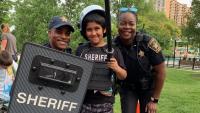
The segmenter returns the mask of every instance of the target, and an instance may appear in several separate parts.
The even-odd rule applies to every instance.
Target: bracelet
[[[151,97],[151,102],[156,103],[158,103],[159,99],[157,99],[153,97]]]

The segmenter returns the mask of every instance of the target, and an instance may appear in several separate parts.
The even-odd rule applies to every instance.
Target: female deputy
[[[140,105],[140,113],[155,113],[157,108],[157,104],[160,97],[160,94],[164,84],[165,76],[165,70],[164,57],[161,51],[161,48],[158,42],[153,38],[136,31],[137,17],[137,9],[134,7],[128,8],[124,7],[119,9],[120,13],[118,17],[118,28],[119,36],[117,36],[115,40],[115,44],[119,47],[122,53],[127,70],[127,78],[121,81],[121,86],[120,95],[121,101],[122,113],[136,113],[136,106],[139,99]],[[154,74],[152,74],[152,69],[154,70]]]

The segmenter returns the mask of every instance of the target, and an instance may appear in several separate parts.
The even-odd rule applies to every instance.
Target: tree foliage
[[[70,46],[74,49],[76,48],[78,44],[84,42],[85,40],[81,35],[78,26],[80,20],[79,19],[81,11],[87,6],[90,5],[97,4],[103,7],[104,7],[104,1],[102,0],[65,0],[65,2],[61,3],[61,9],[63,10],[65,15],[70,19],[76,30],[75,29],[75,33],[73,33],[71,37],[72,37],[71,39]]]
[[[192,6],[191,8],[192,12],[190,16],[188,18],[189,22],[188,20],[187,27],[186,25],[183,29],[183,33],[188,39],[188,40],[194,44],[194,46],[197,45],[199,49],[200,47],[200,11],[199,9],[200,5],[200,1],[198,0],[193,0],[192,2]]]
[[[75,28],[75,33],[72,34],[71,43],[72,48],[76,48],[79,43],[85,41],[80,34],[79,28],[77,27],[77,23],[79,23],[79,19],[80,13],[82,9],[89,5],[95,4],[100,5],[104,8],[104,0],[48,0],[17,0],[15,4],[16,13],[13,16],[13,20],[16,27],[15,33],[17,38],[17,45],[20,50],[22,46],[25,42],[29,42],[42,43],[47,42],[48,38],[47,37],[47,30],[48,22],[53,16],[58,15],[63,15],[67,17],[71,21]],[[158,12],[154,11],[154,0],[139,0],[141,1],[135,0],[110,0],[111,2],[112,25],[112,35],[115,36],[117,35],[117,16],[119,7],[129,7],[134,6],[138,8],[138,15],[139,19],[138,24],[138,30],[141,30],[143,25],[145,25],[144,30],[146,32],[152,36],[158,39],[158,40],[164,48],[168,48],[171,37],[176,37],[180,32],[179,28],[177,28],[173,22],[168,20],[163,13]]]
[[[173,38],[180,36],[180,30],[176,25],[175,23],[166,18],[164,12],[158,12],[154,10],[154,0],[149,0],[149,2],[146,2],[146,0],[143,1],[144,4],[142,4],[138,3],[140,7],[139,12],[139,17],[138,28],[141,30],[144,24],[144,31],[149,34],[153,37],[157,39],[160,43],[163,49],[170,49],[170,40]]]
[[[9,11],[12,7],[12,2],[8,0],[1,0],[0,3],[0,24],[4,22],[8,22],[9,20]]]
[[[128,0],[121,2],[122,3],[117,5],[117,2],[115,5],[117,10],[119,7],[127,7],[136,6],[134,7],[138,8],[138,16],[137,29],[139,30],[143,30],[144,32],[157,39],[160,43],[164,50],[165,49],[170,49],[170,42],[172,38],[179,37],[181,32],[180,30],[181,29],[177,27],[175,23],[166,18],[166,17],[164,14],[164,12],[158,12],[154,10],[154,1],[156,0],[135,0],[132,2],[133,0]]]
[[[60,7],[57,7],[58,2],[55,0],[17,0],[16,3],[16,13],[13,20],[16,27],[16,29],[15,34],[17,38],[17,47],[21,49],[23,44],[26,42],[30,42],[41,43],[47,42],[48,38],[47,33],[48,29],[48,23],[50,19],[51,18],[56,15],[60,15],[61,13],[61,9],[58,8]]]

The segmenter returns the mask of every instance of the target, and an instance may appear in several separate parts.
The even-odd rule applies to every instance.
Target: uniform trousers
[[[136,113],[136,107],[139,99],[140,105],[140,113],[146,113],[148,112],[145,112],[145,108],[148,102],[149,102],[152,95],[152,91],[151,90],[147,90],[143,91],[129,88],[123,87],[120,89],[120,93],[121,107],[122,113]]]

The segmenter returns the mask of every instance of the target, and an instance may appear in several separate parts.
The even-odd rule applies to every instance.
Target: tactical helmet
[[[81,13],[80,14],[80,24],[79,22],[80,31],[83,36],[86,40],[89,40],[85,37],[85,33],[83,31],[83,21],[86,16],[91,13],[95,13],[94,12],[99,14],[104,17],[105,17],[105,11],[101,6],[97,5],[91,5],[83,9]]]

